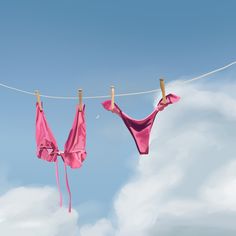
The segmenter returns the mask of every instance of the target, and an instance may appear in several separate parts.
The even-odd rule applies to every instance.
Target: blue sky
[[[163,76],[167,82],[180,78],[190,78],[221,66],[235,60],[236,51],[235,46],[236,39],[235,26],[236,18],[235,11],[236,3],[232,1],[143,1],[132,0],[124,1],[53,1],[14,1],[0,1],[0,82],[29,91],[39,89],[41,93],[62,96],[76,96],[78,88],[83,88],[85,96],[109,94],[110,85],[116,85],[116,93],[143,91],[159,87],[159,78]],[[88,155],[82,169],[69,171],[74,206],[81,211],[81,222],[91,222],[110,213],[111,205],[119,189],[133,173],[133,167],[138,163],[139,159],[135,144],[120,119],[104,110],[101,105],[102,100],[86,100],[87,144]],[[55,187],[54,166],[37,159],[35,152],[35,97],[17,93],[1,88],[0,102],[1,108],[0,138],[2,153],[0,163],[11,186],[42,186],[49,185]],[[68,101],[43,99],[46,116],[61,148],[63,147],[69,133],[75,113],[76,100]],[[152,111],[154,95],[116,98],[117,103],[129,114],[137,118],[143,118]],[[86,210],[86,204],[95,206],[93,211]],[[97,114],[100,118],[96,119]]]

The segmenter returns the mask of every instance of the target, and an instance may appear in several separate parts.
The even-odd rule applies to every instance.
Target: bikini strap
[[[59,193],[60,197],[60,207],[62,207],[62,193],[60,187],[59,177],[58,170],[58,159],[56,159],[55,166],[56,176],[56,180]]]
[[[69,197],[69,204],[68,211],[71,212],[72,203],[71,199],[72,199],[71,195],[71,191],[70,190],[68,178],[67,171],[67,167],[65,163],[64,162],[65,176],[66,184]]]

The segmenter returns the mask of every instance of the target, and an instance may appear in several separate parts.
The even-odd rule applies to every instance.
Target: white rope
[[[8,86],[4,84],[0,83],[0,86],[8,89],[16,91],[27,94],[34,95],[36,94],[34,93],[23,90],[19,89],[9,86]]]
[[[183,81],[183,83],[189,83],[194,81],[199,80],[208,76],[224,70],[236,64],[236,61],[234,61],[222,67],[206,73],[188,80]],[[129,93],[117,94],[114,96],[117,97],[130,96],[146,94],[153,93],[161,90],[158,88],[156,89],[146,91]],[[36,96],[35,95],[35,93],[23,90],[13,87],[0,83],[0,86],[8,89],[23,93]],[[73,97],[57,96],[43,95],[43,94],[39,96],[50,99],[78,99],[78,97]],[[101,96],[86,96],[82,98],[84,99],[95,99],[108,98],[111,96],[109,95],[105,95]],[[167,85],[168,87],[168,84]]]
[[[193,78],[188,80],[184,81],[184,83],[190,83],[190,82],[198,80],[213,74],[224,70],[236,64],[236,61],[233,61],[235,62],[230,62],[232,63],[228,64],[227,65],[222,67],[209,72],[199,76]]]

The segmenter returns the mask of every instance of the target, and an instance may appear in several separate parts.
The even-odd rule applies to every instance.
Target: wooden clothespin
[[[165,88],[164,79],[160,79],[160,86],[162,93],[162,95],[163,103],[166,104],[166,97]]]
[[[111,86],[111,106],[112,112],[114,110],[115,96],[115,87],[113,86]]]
[[[42,109],[43,111],[41,102],[40,97],[40,93],[37,89],[35,92],[35,93],[37,100],[38,106],[39,104],[40,111],[42,111]]]
[[[82,96],[83,98],[83,93],[82,89],[80,89],[78,90],[79,104],[79,111],[82,111],[83,109],[83,103]]]

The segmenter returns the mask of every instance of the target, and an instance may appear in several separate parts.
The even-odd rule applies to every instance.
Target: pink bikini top
[[[158,112],[163,110],[167,106],[176,102],[181,98],[173,94],[170,94],[166,96],[166,103],[164,104],[161,99],[158,104],[154,110],[150,115],[143,119],[139,120],[134,119],[125,114],[118,106],[117,104],[114,104],[114,108],[113,111],[112,111],[111,106],[111,100],[108,100],[102,103],[103,107],[107,110],[111,111],[114,113],[118,115],[123,121],[133,137],[134,140],[136,144],[138,150],[140,154],[148,154],[149,152],[149,142],[151,130],[156,116]]]
[[[70,131],[69,135],[64,147],[64,151],[59,151],[57,143],[50,128],[48,124],[43,109],[41,112],[39,106],[40,104],[36,103],[36,134],[37,154],[38,158],[45,160],[49,162],[56,162],[56,174],[58,187],[60,194],[60,204],[62,207],[62,195],[60,189],[58,171],[58,156],[62,156],[61,157],[64,163],[66,178],[67,189],[70,197],[69,202],[69,211],[71,211],[71,194],[68,181],[66,166],[70,166],[72,168],[81,168],[82,164],[86,157],[86,152],[85,148],[86,144],[86,135],[85,112],[85,106],[84,104],[83,109],[80,113],[78,105],[76,109],[76,114],[74,120],[72,128]]]

